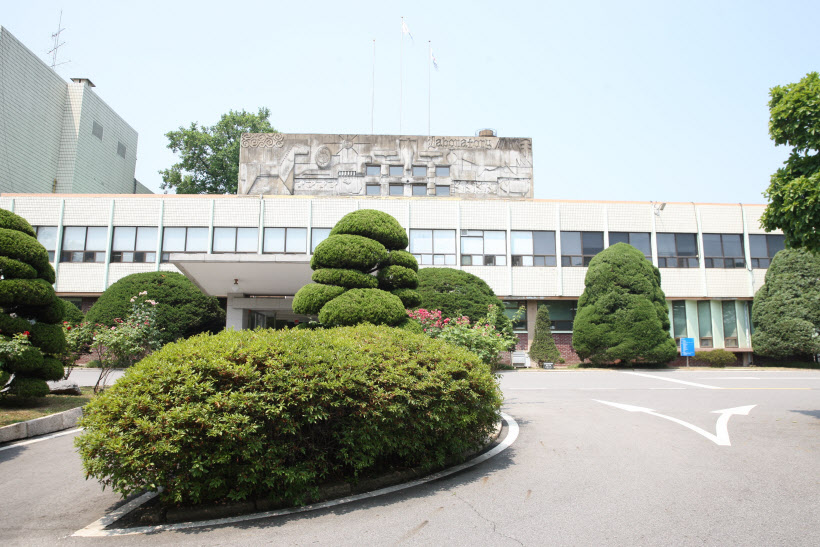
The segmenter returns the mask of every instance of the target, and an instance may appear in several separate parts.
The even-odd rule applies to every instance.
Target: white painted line
[[[2,451],[21,446],[29,445],[47,440],[58,437],[75,433],[80,431],[84,428],[76,428],[69,430],[60,432],[37,438],[19,442],[6,446],[0,447],[0,451]]]
[[[660,376],[634,372],[624,371],[620,371],[621,373],[662,380],[672,382],[699,387],[707,389],[725,389],[720,387],[697,383]]]
[[[485,453],[461,464],[417,480],[360,494],[301,507],[203,521],[119,529],[104,529],[103,521],[110,523],[120,518],[125,514],[154,497],[158,493],[147,493],[73,534],[78,537],[105,537],[141,534],[162,531],[170,531],[224,525],[279,516],[294,514],[323,509],[399,491],[410,488],[448,476],[481,463],[502,452],[514,443],[519,433],[519,426],[511,416],[502,412],[501,415],[508,427],[508,433],[501,443]]]
[[[621,388],[611,387],[595,387],[593,388],[577,388],[580,390],[617,390]]]
[[[687,388],[681,387],[651,387],[648,389],[653,390],[684,390]]]
[[[757,377],[713,377],[711,378],[707,377],[698,378],[698,379],[713,380],[760,380],[763,378]]]

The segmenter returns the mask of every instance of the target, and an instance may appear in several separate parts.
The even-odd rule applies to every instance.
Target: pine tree
[[[546,305],[540,305],[537,311],[534,338],[533,343],[529,351],[529,357],[540,365],[545,362],[560,362],[561,356],[559,351],[556,345],[550,328],[551,323],[548,309]]]

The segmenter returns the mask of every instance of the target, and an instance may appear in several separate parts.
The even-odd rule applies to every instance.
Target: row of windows
[[[506,230],[462,230],[460,240],[461,265],[507,266]],[[511,266],[557,266],[555,231],[510,231]],[[456,230],[410,229],[410,251],[422,265],[456,265]],[[157,227],[114,227],[111,262],[151,262],[156,261]],[[107,227],[72,227],[64,227],[61,261],[74,262],[104,262],[107,245]],[[659,233],[657,237],[659,268],[693,268],[699,265],[696,235]],[[745,268],[742,237],[736,234],[703,234],[705,266],[709,268]],[[561,265],[567,267],[588,266],[591,259],[604,248],[603,232],[579,232],[561,231]],[[208,253],[208,227],[168,227],[163,230],[162,260],[167,261],[171,252]],[[258,228],[214,227],[212,253],[252,253],[258,250]],[[307,253],[307,228],[277,228],[263,229],[262,253]],[[775,253],[783,248],[783,235],[750,235],[750,248],[753,268],[767,268]],[[651,260],[651,246],[649,233],[635,232],[610,232],[610,244],[621,242],[629,243]],[[54,260],[57,227],[37,227],[38,240],[48,249],[50,260]],[[330,228],[313,228],[311,250],[329,235]]]
[[[427,184],[424,184],[410,184],[412,196],[429,196]],[[388,184],[388,194],[392,196],[403,196],[405,191],[405,185],[401,184]],[[451,195],[450,186],[446,185],[436,185],[434,191],[434,195],[438,197],[446,197]],[[366,195],[381,195],[381,184],[366,184]]]
[[[735,301],[721,301],[721,308],[724,342],[724,348],[739,348],[737,312]],[[710,301],[698,301],[697,306],[698,332],[699,346],[703,348],[713,348],[712,315],[712,307]],[[673,317],[673,334],[678,345],[680,345],[680,339],[686,337],[694,337],[694,333],[689,333],[687,327],[686,304],[682,301],[673,301],[672,305]],[[748,302],[747,306],[751,306],[751,302]],[[751,308],[748,313],[751,314]]]
[[[388,165],[388,175],[391,177],[401,177],[405,175],[405,169],[403,165]],[[428,177],[428,166],[417,166],[413,165],[410,170],[413,177]],[[366,176],[381,176],[381,170],[382,166],[378,165],[367,165],[365,172]],[[435,166],[434,171],[436,177],[450,177],[450,166]]]

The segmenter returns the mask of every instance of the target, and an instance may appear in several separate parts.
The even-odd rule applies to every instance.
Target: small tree
[[[625,243],[618,243],[601,252],[591,260],[585,280],[585,290],[579,299],[577,313],[573,326],[572,346],[581,359],[589,359],[594,363],[618,363],[641,362],[664,363],[675,359],[677,352],[676,345],[669,333],[668,310],[664,294],[660,286],[660,271],[648,262],[642,252]]]
[[[755,353],[780,359],[793,358],[808,360],[820,353],[820,272],[820,256],[800,249],[785,249],[776,254],[765,276],[765,284],[755,293],[752,315],[755,331],[751,337]]]
[[[545,305],[540,305],[537,310],[535,327],[534,340],[529,352],[530,358],[540,364],[547,362],[561,362],[561,356],[555,343],[551,330],[551,324],[548,307]]]

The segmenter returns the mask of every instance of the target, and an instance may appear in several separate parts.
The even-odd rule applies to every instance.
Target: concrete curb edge
[[[6,426],[0,428],[0,443],[3,443],[38,436],[75,427],[83,414],[82,406],[76,408],[35,419]]]

